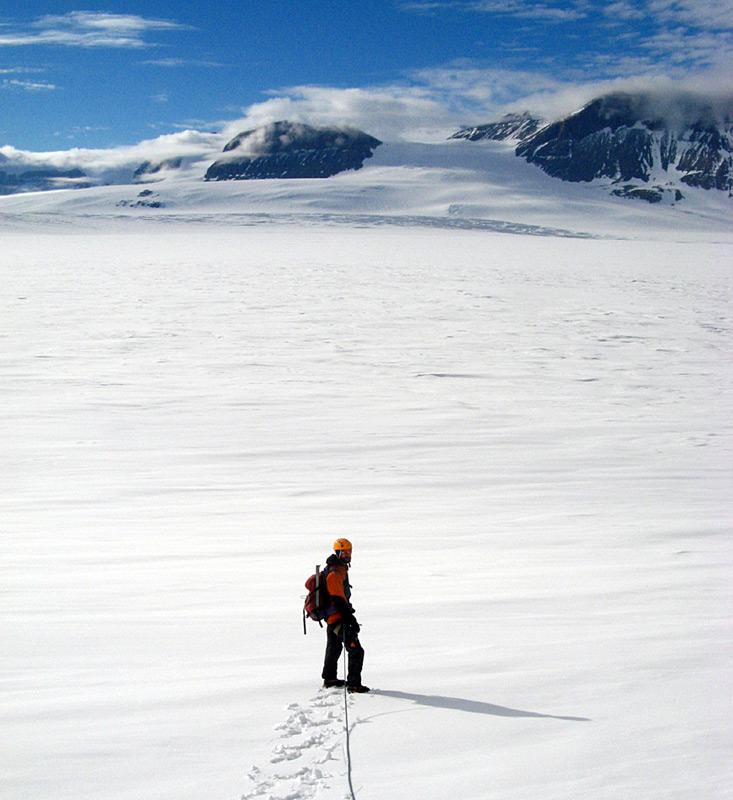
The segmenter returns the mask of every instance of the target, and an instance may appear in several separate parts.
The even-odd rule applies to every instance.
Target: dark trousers
[[[327,639],[322,678],[328,681],[337,679],[338,661],[342,652],[344,640],[344,631],[341,621],[327,625]],[[345,634],[345,641],[348,658],[348,665],[347,684],[351,686],[361,685],[361,675],[364,658],[364,650],[358,639],[358,635],[350,629],[347,624]]]

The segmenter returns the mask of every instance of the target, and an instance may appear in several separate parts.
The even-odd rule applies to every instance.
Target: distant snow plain
[[[733,796],[730,588],[732,583],[731,260],[733,237],[729,199],[691,189],[687,205],[657,207],[608,197],[596,186],[567,186],[506,157],[506,150],[459,145],[454,149],[394,146],[361,171],[326,180],[207,184],[184,174],[150,186],[165,208],[130,208],[142,185],[0,198],[2,324],[2,611],[2,797],[11,800],[198,800],[343,798],[347,792],[341,693],[319,691],[323,634],[313,622],[304,638],[301,623],[302,583],[337,535],[354,541],[353,597],[367,654],[364,681],[378,691],[349,699],[354,785],[358,799],[485,800],[719,800]]]

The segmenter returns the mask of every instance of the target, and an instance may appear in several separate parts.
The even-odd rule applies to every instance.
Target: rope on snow
[[[352,800],[356,800],[352,782],[352,768],[350,748],[350,733],[348,713],[347,667],[346,630],[346,625],[342,625],[343,641],[344,645],[343,649],[344,663],[344,707],[346,754],[347,772],[349,788]]]

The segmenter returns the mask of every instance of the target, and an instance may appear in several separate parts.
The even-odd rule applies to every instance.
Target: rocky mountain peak
[[[371,157],[381,141],[355,128],[321,127],[286,121],[278,121],[261,127],[245,131],[232,138],[224,147],[225,156],[210,166],[205,176],[205,180],[245,180],[271,178],[313,178],[328,177],[346,170],[359,169],[367,158]]]
[[[615,93],[593,100],[579,110],[540,129],[517,146],[516,154],[553,176],[569,181],[590,181],[604,177],[618,183],[660,181],[672,184],[680,182],[689,186],[730,191],[733,181],[733,128],[729,117],[720,114],[711,102],[689,95],[663,98],[648,94]]]
[[[522,141],[535,133],[542,123],[541,119],[527,111],[519,113],[509,113],[497,121],[473,127],[464,128],[451,135],[448,139],[464,139],[469,141],[490,140],[501,141],[511,139]]]

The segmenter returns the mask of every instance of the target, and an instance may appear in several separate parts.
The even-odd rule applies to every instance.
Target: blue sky
[[[382,0],[338,3],[313,0],[265,2],[109,2],[85,5],[27,0],[22,4],[0,1],[0,143],[30,150],[115,147],[190,128],[218,131],[237,119],[263,120],[285,115],[354,123],[399,135],[400,125],[480,123],[511,106],[534,106],[545,114],[561,111],[605,88],[626,85],[699,85],[722,92],[733,87],[733,0],[702,2],[698,0],[569,0]]]

